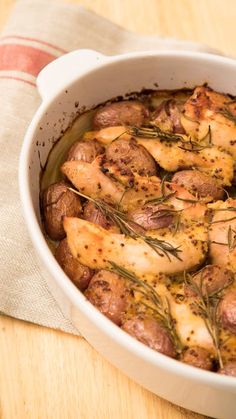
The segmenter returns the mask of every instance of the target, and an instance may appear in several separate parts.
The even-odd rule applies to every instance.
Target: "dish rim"
[[[19,185],[21,202],[25,221],[32,242],[39,255],[41,260],[53,279],[67,296],[72,303],[82,311],[91,322],[114,341],[125,349],[155,366],[170,373],[190,379],[199,383],[205,383],[214,387],[222,387],[236,391],[236,381],[235,377],[217,374],[218,373],[202,370],[169,357],[153,350],[129,335],[113,323],[95,308],[75,286],[63,271],[57,262],[50,250],[45,239],[34,209],[30,189],[30,172],[29,168],[32,146],[32,142],[36,131],[47,110],[57,99],[63,92],[65,85],[54,95],[48,99],[44,99],[35,114],[29,126],[24,139],[20,155],[19,166]],[[69,81],[66,87],[71,87],[79,79],[81,79],[105,66],[129,59],[155,56],[156,58],[164,56],[170,56],[170,58],[193,58],[215,62],[220,62],[234,66],[236,71],[236,60],[227,57],[197,52],[167,50],[169,51],[143,51],[111,56],[104,56],[104,60],[99,62],[76,79]],[[72,51],[75,53],[82,50]]]

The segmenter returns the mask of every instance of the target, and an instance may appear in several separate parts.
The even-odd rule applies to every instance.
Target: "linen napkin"
[[[10,316],[76,334],[80,333],[63,314],[50,292],[37,264],[35,254],[24,223],[18,191],[18,159],[24,135],[28,125],[40,103],[40,99],[36,87],[36,77],[40,70],[48,63],[62,54],[78,48],[91,48],[108,55],[130,51],[157,49],[180,49],[216,52],[204,46],[196,43],[160,38],[156,36],[143,36],[129,32],[80,6],[45,0],[21,0],[16,3],[13,11],[0,39],[0,143],[1,147],[0,158],[0,269],[0,312]]]

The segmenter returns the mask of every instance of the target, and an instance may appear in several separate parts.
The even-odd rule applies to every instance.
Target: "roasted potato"
[[[143,124],[145,120],[149,115],[149,112],[145,105],[138,101],[123,101],[105,105],[105,106],[98,109],[94,117],[93,121],[93,125],[95,129],[100,129],[111,126],[128,125],[139,126]]]
[[[58,262],[64,271],[76,286],[82,291],[83,291],[87,288],[90,281],[93,275],[93,271],[89,268],[79,263],[79,261],[73,257],[70,251],[67,240],[65,237],[59,244],[56,250],[55,257]]]
[[[225,375],[232,376],[236,377],[236,360],[232,361],[229,361],[225,364],[224,364],[223,368],[219,369],[218,372],[219,373]]]
[[[94,275],[85,293],[86,296],[91,303],[100,311],[116,324],[121,325],[123,315],[126,309],[127,303],[127,295],[126,290],[125,283],[124,279],[120,276],[114,273],[105,270],[101,270]]]
[[[89,163],[93,162],[96,157],[101,154],[104,153],[104,148],[100,143],[95,140],[90,140],[92,141],[78,141],[73,144],[69,150],[68,155],[67,153],[66,161],[75,160],[81,160]]]
[[[192,193],[200,198],[207,198],[208,201],[213,201],[222,199],[224,195],[224,190],[221,186],[217,184],[213,177],[205,173],[201,172],[197,170],[183,170],[178,172],[173,176],[172,181],[184,187]]]
[[[132,172],[137,173],[142,176],[153,176],[157,174],[157,170],[155,161],[146,149],[141,145],[137,144],[136,140],[132,138],[130,140],[118,139],[114,141],[107,147],[106,152],[106,157],[108,161],[117,165],[120,169],[127,170],[128,167]]]
[[[219,310],[221,322],[223,327],[231,332],[231,333],[236,334],[236,290],[229,290],[223,297],[219,305]]]
[[[180,359],[181,361],[190,365],[196,367],[206,370],[212,370],[213,366],[213,359],[212,355],[209,351],[202,347],[196,346],[187,349],[183,352]]]
[[[192,276],[193,280],[201,290],[204,296],[212,294],[220,290],[234,281],[234,273],[230,270],[218,265],[208,265]],[[196,295],[193,289],[190,285],[185,285],[185,292],[186,296],[192,296]]]
[[[129,218],[133,221],[138,224],[146,230],[151,230],[163,228],[167,227],[173,223],[174,217],[174,213],[169,206],[162,204],[150,204],[143,206],[134,210],[129,213]]]
[[[74,193],[68,189],[68,185],[65,181],[61,181],[51,185],[44,191],[42,199],[42,207],[45,229],[49,237],[53,240],[61,240],[66,236],[63,226],[63,217],[66,216],[77,217],[81,214],[82,208],[79,196]]]
[[[122,325],[122,329],[141,342],[145,344],[151,348],[155,350],[171,357],[176,357],[176,351],[173,343],[166,329],[158,323],[158,321],[152,318],[148,317],[143,317],[136,315],[126,320]]]
[[[83,217],[84,219],[93,223],[99,225],[105,229],[114,231],[115,232],[119,232],[119,228],[97,207],[96,206],[93,202],[89,201],[87,201],[84,207]]]

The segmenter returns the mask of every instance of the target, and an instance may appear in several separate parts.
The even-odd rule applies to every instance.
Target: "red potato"
[[[63,239],[66,235],[63,226],[63,220],[64,216],[72,216],[77,217],[81,214],[82,208],[79,196],[74,193],[68,189],[68,185],[66,182],[62,181],[51,185],[44,191],[42,201],[42,205],[44,221],[45,229],[49,237],[53,240],[59,240]]]
[[[184,351],[180,359],[181,361],[190,365],[196,367],[206,370],[212,370],[213,366],[213,359],[211,353],[209,353],[209,351],[202,347],[196,346],[188,348]]]
[[[56,259],[64,271],[67,275],[78,288],[83,291],[87,288],[90,281],[93,275],[93,271],[89,268],[81,264],[80,264],[78,260],[74,258],[70,251],[67,240],[65,237],[59,244],[56,250],[56,254],[55,255]]]
[[[235,289],[233,290],[229,290],[224,296],[221,301],[219,306],[219,310],[221,321],[223,327],[231,332],[231,333],[236,334],[236,291]]]
[[[208,198],[208,201],[213,201],[222,199],[224,195],[224,189],[219,185],[217,183],[212,176],[197,170],[183,170],[178,172],[173,176],[172,181],[186,188],[190,192],[195,195],[196,195],[200,198]]]
[[[166,329],[159,324],[155,319],[147,317],[143,318],[136,315],[125,321],[122,325],[122,329],[138,340],[151,348],[168,356],[172,357],[176,357],[176,351],[173,343]]]
[[[105,270],[101,270],[94,275],[85,293],[86,296],[91,303],[100,311],[116,324],[121,325],[123,315],[126,309],[127,303],[127,297],[125,283],[124,279],[120,276],[114,273]]]
[[[234,273],[230,270],[221,266],[217,265],[208,265],[192,276],[193,280],[202,291],[203,295],[206,296],[207,294],[210,295],[220,290],[234,281]],[[187,284],[185,287],[185,292],[186,296],[194,296],[195,294],[194,290]]]
[[[144,206],[143,206],[132,211],[128,214],[130,219],[141,226],[146,230],[151,230],[163,228],[167,227],[172,224],[175,216],[171,209],[168,205],[158,204],[149,204]]]
[[[100,129],[111,126],[128,125],[140,126],[144,123],[145,119],[149,116],[149,112],[145,105],[138,101],[122,101],[108,104],[103,107],[99,108],[94,116],[93,125],[95,129]]]
[[[105,229],[110,230],[111,228],[114,232],[115,231],[119,232],[119,228],[107,217],[106,216],[93,202],[89,201],[87,201],[84,207],[84,209],[83,218],[88,221],[97,225],[99,225]]]
[[[149,152],[141,145],[137,144],[136,140],[132,139],[127,140],[123,139],[118,139],[109,144],[106,150],[106,157],[108,161],[117,165],[121,169],[125,170],[130,169],[133,173],[137,173],[141,176],[155,176],[157,173],[156,165],[155,161]]]
[[[100,143],[95,140],[90,140],[92,141],[78,141],[73,144],[69,150],[68,155],[67,153],[66,161],[77,160],[86,161],[84,162],[92,163],[98,155],[100,155],[104,152],[104,148]]]

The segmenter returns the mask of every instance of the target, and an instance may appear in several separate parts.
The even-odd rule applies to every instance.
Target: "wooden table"
[[[200,418],[201,416],[176,407],[145,390],[130,380],[98,355],[83,338],[76,337],[9,318],[0,317],[0,419],[112,419],[167,419]],[[198,41],[208,44],[223,51],[227,54],[236,55],[236,33],[235,29],[236,13],[236,5],[235,0],[83,0],[74,0],[73,2],[85,5],[96,12],[131,30],[146,34],[154,34]],[[0,27],[4,23],[15,0],[0,0]]]

